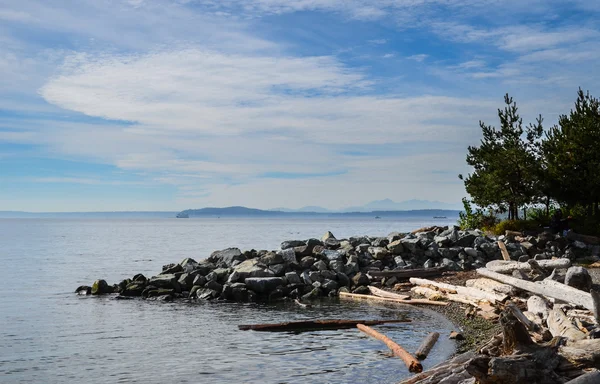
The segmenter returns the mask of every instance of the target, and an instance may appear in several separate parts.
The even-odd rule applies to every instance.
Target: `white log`
[[[535,332],[539,330],[539,326],[535,323],[528,319],[514,303],[508,303],[506,306],[511,312],[516,319],[527,328],[527,330],[531,332]]]
[[[508,284],[520,289],[528,291],[532,293],[552,298],[582,306],[592,311],[594,306],[590,293],[584,292],[563,284],[550,280],[546,280],[539,282],[532,282],[519,279],[492,271],[485,268],[477,269],[477,273],[481,275],[503,283]]]
[[[593,302],[593,307],[592,312],[597,324],[600,324],[600,292],[593,289],[589,291]]]
[[[547,303],[544,299],[539,296],[533,295],[527,301],[527,305],[528,311],[540,317],[541,319],[546,320],[548,316],[549,308]]]
[[[391,298],[394,299],[405,300],[410,299],[410,296],[406,295],[399,294],[386,291],[372,286],[368,286],[369,289],[371,293],[372,294],[379,297]]]
[[[470,279],[465,282],[465,286],[470,287],[476,288],[490,292],[506,295],[512,296],[517,294],[518,290],[514,287],[507,284],[504,284],[494,280],[486,278],[480,278],[476,279]]]
[[[479,301],[459,294],[444,293],[433,289],[428,287],[418,286],[412,287],[411,291],[415,293],[423,296],[430,300],[434,301],[447,300],[469,305],[477,308],[481,308]]]
[[[503,255],[503,260],[508,261],[510,261],[511,260],[510,255],[503,241],[499,240],[497,243],[501,251],[502,257]]]
[[[486,300],[492,303],[499,302],[503,302],[508,299],[508,295],[494,293],[471,287],[456,286],[451,284],[436,282],[431,280],[415,278],[410,278],[409,280],[412,284],[417,285],[432,287],[445,292],[459,294],[475,300]]]
[[[527,262],[510,261],[500,260],[494,260],[486,263],[486,268],[492,271],[500,273],[509,274],[516,270],[527,272],[532,271],[532,265]],[[556,268],[561,269],[559,268],[568,269],[571,265],[571,261],[565,257],[560,259],[546,260],[537,260],[537,264],[542,268],[550,268],[554,269]]]
[[[547,321],[548,327],[551,333],[554,337],[558,336],[565,337],[572,340],[581,340],[585,338],[586,334],[579,330],[564,313],[562,309],[556,308],[549,312]]]

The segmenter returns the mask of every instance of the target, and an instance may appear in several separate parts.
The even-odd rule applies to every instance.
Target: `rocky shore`
[[[208,258],[197,261],[189,257],[176,264],[165,265],[160,273],[150,278],[140,274],[112,285],[101,279],[97,280],[90,286],[77,287],[76,293],[93,295],[116,294],[119,299],[138,297],[148,300],[225,300],[243,302],[265,300],[295,299],[308,300],[329,296],[335,297],[341,292],[368,294],[370,285],[392,288],[402,280],[396,276],[374,277],[380,271],[410,271],[418,268],[451,271],[465,271],[484,267],[488,261],[502,259],[502,253],[497,240],[504,240],[510,259],[524,262],[530,259],[541,260],[556,258],[575,259],[589,263],[600,260],[600,246],[546,233],[535,236],[523,236],[514,233],[498,237],[486,235],[479,230],[463,231],[455,227],[429,227],[406,233],[392,233],[385,237],[372,237],[364,236],[338,239],[329,231],[321,239],[291,240],[282,242],[279,250],[242,251],[236,247],[213,252]]]

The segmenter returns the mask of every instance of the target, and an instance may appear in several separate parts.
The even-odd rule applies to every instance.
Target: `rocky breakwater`
[[[409,270],[419,268],[441,267],[449,271],[459,271],[484,267],[488,261],[502,258],[497,238],[484,235],[481,231],[462,231],[455,227],[431,227],[418,230],[411,233],[392,233],[386,237],[351,237],[347,239],[337,239],[330,231],[320,239],[296,240],[284,241],[277,251],[257,250],[242,251],[236,247],[213,252],[207,259],[197,261],[188,257],[177,264],[165,265],[158,275],[148,278],[140,273],[111,286],[104,280],[96,280],[92,286],[77,287],[76,293],[93,295],[116,294],[119,299],[138,297],[149,300],[169,300],[180,299],[247,301],[272,300],[287,298],[308,300],[328,296],[337,296],[340,291],[369,294],[368,284],[391,287],[400,281],[397,277],[374,278],[371,274],[375,271]],[[551,235],[540,235],[540,237],[506,237],[506,247],[512,259],[523,261],[529,258],[573,257],[592,254],[590,246]]]

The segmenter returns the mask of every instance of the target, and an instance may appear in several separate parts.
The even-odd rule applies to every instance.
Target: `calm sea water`
[[[329,229],[339,238],[355,235],[386,235],[393,231],[407,231],[429,224],[451,225],[455,221],[420,218],[384,219],[308,219],[146,219],[142,220],[84,219],[0,219],[0,382],[5,383],[257,383],[393,383],[409,375],[403,363],[389,354],[386,346],[354,329],[296,334],[238,331],[237,324],[324,318],[396,318],[406,314],[413,322],[377,327],[409,350],[414,351],[428,331],[439,331],[442,336],[424,366],[429,367],[447,358],[454,350],[454,345],[446,336],[454,328],[446,319],[427,309],[382,304],[324,301],[309,309],[300,309],[290,304],[164,303],[75,296],[73,290],[100,277],[112,284],[139,272],[151,277],[160,271],[162,265],[191,257],[198,260],[206,257],[214,250],[234,246],[244,249],[277,249],[282,240],[319,237]]]

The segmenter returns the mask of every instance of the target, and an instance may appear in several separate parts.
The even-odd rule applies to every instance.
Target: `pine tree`
[[[518,219],[520,207],[534,202],[540,194],[538,180],[541,173],[539,142],[543,132],[541,115],[537,120],[535,125],[531,125],[524,129],[516,104],[507,94],[504,99],[506,106],[498,111],[500,126],[499,130],[480,121],[483,136],[480,147],[468,147],[467,163],[475,170],[465,178],[458,176],[463,179],[467,191],[475,204],[481,207],[489,207],[500,213],[508,212],[509,219]]]

